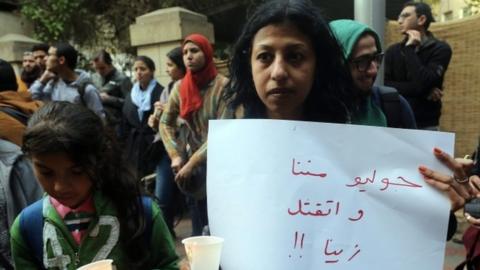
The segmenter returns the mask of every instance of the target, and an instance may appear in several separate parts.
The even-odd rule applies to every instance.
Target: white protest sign
[[[449,170],[436,160],[433,154],[433,148],[438,147],[449,153],[453,153],[454,135],[448,133],[348,125],[269,120],[218,120],[209,122],[207,186],[210,232],[225,239],[221,262],[222,270],[285,270],[336,269],[403,270],[407,269],[442,270],[450,203],[446,198],[427,184],[418,171],[418,166],[422,165],[449,174]]]

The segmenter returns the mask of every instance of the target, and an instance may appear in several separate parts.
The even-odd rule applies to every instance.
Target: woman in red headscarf
[[[169,100],[165,108],[160,121],[160,133],[166,149],[172,161],[171,166],[175,174],[175,180],[182,191],[190,197],[191,202],[193,235],[200,235],[204,226],[208,224],[206,212],[206,157],[208,120],[219,118],[223,109],[224,104],[222,100],[223,89],[227,82],[226,78],[217,72],[213,59],[213,49],[207,38],[199,34],[192,34],[185,38],[183,45],[183,59],[187,72],[184,78],[176,83],[170,95]],[[177,123],[179,118],[185,122],[186,132],[181,132]],[[185,139],[178,134],[186,134]]]

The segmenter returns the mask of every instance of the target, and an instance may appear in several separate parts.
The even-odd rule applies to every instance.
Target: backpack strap
[[[19,111],[14,108],[4,106],[0,106],[0,112],[4,112],[5,113],[11,117],[15,119],[21,123],[26,126],[29,118],[29,116],[20,111]]]
[[[37,263],[43,270],[43,222],[43,207],[44,199],[41,199],[23,210],[21,214],[19,222],[20,227],[20,231],[22,235],[25,239],[27,244],[33,252],[33,254],[37,261]]]
[[[145,230],[145,239],[148,244],[150,243],[152,234],[152,230],[153,224],[152,225],[153,220],[152,215],[152,198],[147,196],[142,196],[142,203],[144,211],[146,225]]]
[[[25,238],[27,244],[33,252],[34,257],[35,257],[40,268],[44,270],[43,263],[43,205],[44,199],[41,199],[23,210],[20,216],[19,224],[21,233]],[[145,240],[150,242],[152,234],[152,199],[147,196],[142,196],[142,203],[144,211],[146,224],[145,235]]]
[[[384,86],[378,86],[377,88],[379,93],[380,103],[381,108],[385,115],[387,119],[387,127],[394,127],[399,128],[404,127],[401,114],[402,108],[400,101],[400,96],[398,92],[395,88]]]
[[[87,107],[86,101],[85,99],[85,95],[86,89],[88,85],[92,85],[94,84],[90,81],[84,81],[80,83],[79,83],[76,87],[80,97],[81,104],[86,107]]]

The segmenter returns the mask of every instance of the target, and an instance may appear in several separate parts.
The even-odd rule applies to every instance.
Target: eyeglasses
[[[350,61],[355,67],[358,71],[362,72],[366,71],[370,67],[372,62],[373,62],[377,65],[377,69],[381,64],[383,59],[384,53],[376,53],[378,54],[368,55],[364,55],[357,58],[353,59]]]

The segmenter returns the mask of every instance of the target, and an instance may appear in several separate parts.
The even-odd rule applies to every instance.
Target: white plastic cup
[[[213,236],[198,236],[194,237],[190,237],[183,240],[182,241],[185,247],[186,252],[190,267],[190,270],[218,270],[220,265],[221,250],[223,245],[224,239],[219,237]]]
[[[113,268],[112,266],[113,260],[109,259],[105,259],[107,260],[102,260],[91,263],[83,266],[77,269],[78,270],[112,270]]]

